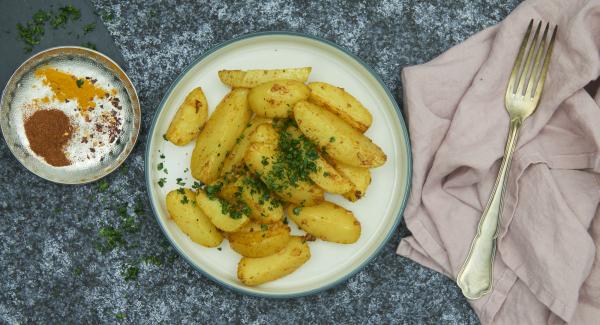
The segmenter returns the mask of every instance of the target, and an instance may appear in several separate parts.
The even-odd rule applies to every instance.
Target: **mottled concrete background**
[[[275,30],[293,30],[323,37],[346,48],[370,64],[396,94],[397,102],[402,103],[399,73],[402,67],[427,61],[476,32],[501,20],[517,5],[517,0],[469,1],[419,1],[405,0],[391,1],[314,3],[273,1],[218,2],[148,1],[94,1],[94,5],[99,12],[106,13],[104,21],[127,62],[126,69],[138,89],[143,109],[143,127],[140,140],[124,167],[106,178],[107,183],[97,183],[81,186],[63,186],[49,183],[32,175],[16,162],[4,142],[0,140],[0,323],[170,323],[313,323],[431,323],[470,324],[479,322],[453,282],[394,253],[400,238],[409,234],[403,225],[378,257],[360,273],[338,287],[311,297],[279,301],[242,296],[221,287],[202,276],[175,254],[166,242],[148,207],[143,177],[143,155],[146,133],[156,106],[172,81],[197,56],[218,43],[248,32]],[[98,233],[109,225],[121,229],[129,222],[139,229],[123,233],[123,244],[108,252],[102,252],[97,246],[106,247],[106,239]],[[127,268],[138,269],[137,279],[125,280]]]

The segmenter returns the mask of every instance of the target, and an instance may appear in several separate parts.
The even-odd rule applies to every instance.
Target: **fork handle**
[[[492,192],[479,222],[477,232],[472,242],[468,255],[461,268],[456,280],[464,295],[469,299],[476,299],[480,298],[492,290],[493,261],[496,249],[496,239],[498,232],[502,207],[502,202],[512,158],[513,153],[517,142],[520,129],[522,123],[520,119],[513,119],[510,123],[509,133],[502,162]]]

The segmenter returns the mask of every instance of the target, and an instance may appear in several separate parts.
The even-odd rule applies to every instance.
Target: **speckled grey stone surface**
[[[168,86],[193,59],[218,43],[248,32],[275,30],[293,30],[326,38],[346,48],[374,67],[401,103],[400,71],[402,67],[427,61],[476,32],[501,20],[517,5],[517,0],[461,1],[393,1],[312,3],[273,1],[219,2],[143,1],[94,1],[96,9],[114,13],[114,18],[105,22],[126,62],[125,68],[138,89],[143,110],[143,127],[138,144],[123,168],[107,177],[109,189],[102,191],[98,183],[80,186],[63,186],[49,183],[32,175],[17,163],[2,140],[0,147],[0,323],[209,323],[340,323],[347,324],[416,323],[473,324],[479,321],[452,281],[409,260],[395,255],[395,249],[401,237],[409,234],[403,224],[383,250],[366,268],[341,285],[314,296],[287,300],[273,300],[243,296],[223,288],[198,273],[169,247],[148,207],[143,170],[145,137],[155,109]],[[104,242],[98,233],[102,227],[121,224],[116,208],[124,205],[139,226],[139,231],[124,234],[127,245],[103,254],[95,248]],[[127,281],[121,272],[130,265],[139,265],[138,279]],[[139,261],[153,255],[163,263],[159,266]],[[134,211],[138,199],[144,211]]]

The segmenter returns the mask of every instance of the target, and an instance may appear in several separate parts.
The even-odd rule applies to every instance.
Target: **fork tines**
[[[539,22],[533,37],[530,37],[534,22],[533,18],[529,24],[528,28],[523,40],[513,67],[508,87],[511,91],[513,95],[529,96],[530,98],[539,97],[544,84],[557,32],[558,25],[554,27],[549,42],[547,41],[550,23],[546,24],[542,37],[539,37],[542,24],[542,21]],[[525,60],[522,59],[526,51]],[[543,64],[538,63],[543,62]]]

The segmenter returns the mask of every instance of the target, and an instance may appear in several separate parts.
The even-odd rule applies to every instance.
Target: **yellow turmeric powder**
[[[47,85],[52,89],[55,99],[61,102],[67,101],[76,100],[81,111],[84,115],[89,109],[93,109],[97,106],[93,99],[97,97],[102,98],[109,95],[109,92],[102,88],[93,84],[90,79],[79,79],[75,76],[51,67],[41,67],[35,71],[35,76],[39,78],[43,78],[43,83]]]

